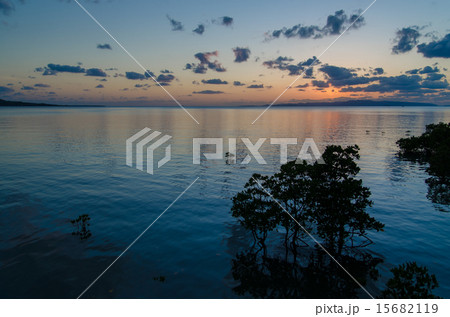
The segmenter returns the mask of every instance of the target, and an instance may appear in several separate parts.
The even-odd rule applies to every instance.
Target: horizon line
[[[273,107],[315,107],[313,106],[321,107],[329,105],[329,106],[340,107],[368,107],[373,106],[396,107],[415,107],[419,106],[434,107],[450,107],[450,104],[439,104],[428,102],[400,101],[391,100],[361,99],[349,99],[347,100],[338,100],[332,101],[322,100],[301,102],[283,103],[273,105]],[[117,108],[123,107],[128,108],[179,108],[175,105],[124,105],[102,104],[66,104],[39,102],[19,101],[0,99],[0,107],[94,107]],[[234,105],[230,104],[228,105],[186,105],[187,108],[262,108],[267,107],[268,104],[263,104],[259,105],[255,104],[239,105]],[[365,105],[362,103],[372,103],[369,105]],[[387,105],[386,103],[391,103],[391,105]],[[130,101],[134,103],[135,101]]]

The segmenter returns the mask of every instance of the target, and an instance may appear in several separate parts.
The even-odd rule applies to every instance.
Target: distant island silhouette
[[[367,100],[349,100],[345,101],[323,101],[311,102],[289,103],[275,104],[271,106],[272,108],[277,107],[277,108],[282,107],[370,107],[377,106],[408,107],[449,107],[450,105],[439,105],[431,103],[415,102],[389,101]],[[134,105],[130,106],[104,105],[65,105],[42,103],[38,103],[15,101],[9,101],[0,99],[0,107],[178,107],[177,105],[161,106],[138,106]],[[266,108],[268,104],[264,105],[251,105],[229,106],[183,106],[187,108],[254,108],[258,107],[262,108]]]
[[[9,101],[1,99],[0,100],[0,106],[7,107],[105,107],[107,106],[99,105],[60,105],[56,104],[38,103],[27,102],[15,101]]]

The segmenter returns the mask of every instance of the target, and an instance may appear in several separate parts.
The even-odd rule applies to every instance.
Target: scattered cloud
[[[424,74],[435,73],[439,73],[440,71],[438,67],[437,66],[433,67],[431,66],[427,66],[423,68],[419,68],[406,71],[405,73],[413,75],[418,74]]]
[[[136,85],[133,87],[139,88],[147,88],[151,86],[152,85],[146,84],[135,84]]]
[[[223,25],[228,26],[232,25],[233,21],[233,18],[228,16],[225,16],[220,18],[220,23]]]
[[[127,79],[134,80],[143,80],[148,78],[143,74],[135,72],[126,72],[125,75]]]
[[[177,21],[173,19],[168,15],[167,14],[167,19],[168,19],[172,28],[172,31],[182,31],[184,28],[181,22]]]
[[[228,16],[224,16],[217,19],[213,19],[210,21],[214,24],[222,25],[227,26],[231,26],[233,23],[233,18]],[[200,35],[201,35],[205,32],[206,28],[206,25],[203,23],[199,23],[196,28],[195,28],[191,31],[197,34]]]
[[[318,80],[312,80],[312,86],[320,88],[325,88],[329,87],[329,83],[324,81]]]
[[[421,85],[421,88],[436,89],[444,89],[448,87],[449,87],[449,85],[447,81],[433,80],[424,80]]]
[[[55,76],[57,75],[57,71],[54,71],[46,68],[42,74],[44,76]]]
[[[205,28],[204,24],[200,24],[192,31],[195,33],[201,35],[204,33],[205,29]]]
[[[226,81],[224,81],[220,79],[210,79],[208,80],[202,80],[201,82],[204,84],[210,84],[221,85],[225,85],[229,83]]]
[[[112,48],[110,44],[104,43],[106,44],[98,44],[97,47],[99,49],[106,50],[104,49],[111,50],[112,50]]]
[[[322,66],[319,70],[325,73],[332,80],[340,80],[347,79],[353,77],[353,74],[351,70],[344,67],[333,66],[331,65],[325,64],[327,65]]]
[[[422,54],[423,54],[424,57],[429,58],[450,58],[450,33],[444,37],[444,38],[430,42],[426,44],[422,44],[418,45],[418,52]]]
[[[334,15],[329,15],[327,19],[327,23],[321,32],[327,35],[337,35],[341,33],[348,27],[351,25],[352,28],[356,29],[364,25],[364,21],[363,17],[358,18],[359,14],[352,14],[348,18],[343,9],[338,11],[336,11]]]
[[[374,68],[372,72],[373,75],[380,75],[384,74],[384,69],[380,67],[376,68]]]
[[[388,94],[397,97],[418,97],[422,96],[432,97],[441,97],[450,90],[450,86],[446,79],[445,74],[440,74],[441,71],[437,65],[423,67],[406,71],[405,74],[396,76],[385,76],[384,71],[380,68],[370,68],[369,73],[365,69],[357,68],[348,68],[325,64],[319,68],[319,74],[323,74],[324,80],[313,80],[309,83],[318,90],[323,90],[328,87],[335,88],[339,88],[339,92],[348,93],[378,93],[383,95]],[[307,84],[295,86],[301,90],[307,87]],[[364,74],[359,74],[364,71]]]
[[[162,74],[160,74],[156,79],[162,86],[170,84],[175,78],[175,76],[171,74],[166,74],[168,75]]]
[[[56,64],[48,64],[44,71],[46,71],[52,74],[55,74],[59,72],[78,73],[85,73],[85,69],[79,66],[62,65]]]
[[[208,69],[214,70],[217,72],[225,72],[226,70],[217,60],[213,61],[210,60],[215,56],[218,57],[218,51],[213,51],[215,52],[206,52],[202,53],[202,52],[195,54],[194,56],[198,61],[199,59],[199,63],[190,63],[186,64],[185,69],[186,70],[191,70],[195,73],[201,74],[205,74],[206,73]]]
[[[411,27],[402,28],[396,32],[396,37],[394,40],[395,45],[392,48],[392,54],[398,54],[405,53],[412,50],[418,43],[418,39],[421,35],[419,31],[419,26],[409,26]]]
[[[104,88],[104,85],[100,84],[95,87],[96,88]]]
[[[233,61],[239,63],[247,61],[249,59],[251,51],[247,48],[241,48],[237,47],[232,49],[235,55],[235,60]]]
[[[5,95],[10,94],[15,92],[15,90],[11,88],[3,86],[0,86],[0,95]]]
[[[350,87],[341,89],[341,91],[350,91],[355,92],[359,91],[370,92],[378,92],[382,93],[400,91],[408,91],[417,90],[420,86],[421,77],[417,75],[410,75],[412,76],[404,75],[399,76],[383,77],[379,78],[379,84],[372,84],[365,87]]]
[[[47,84],[37,83],[39,84],[35,84],[34,87],[43,88],[47,88],[51,87],[51,86]]]
[[[321,27],[317,25],[306,25],[298,24],[288,28],[286,27],[266,33],[266,38],[267,40],[279,38],[281,36],[288,38],[292,38],[305,39],[309,38],[316,39],[322,38],[326,36],[341,34],[347,27],[351,26],[352,29],[357,29],[364,25],[365,23],[364,17],[359,17],[359,13],[355,13],[348,16],[347,15],[344,10],[340,10],[327,17],[327,21],[325,25]]]
[[[86,77],[87,76],[107,77],[106,73],[102,70],[98,68],[92,68],[87,70],[81,67],[81,62],[76,66],[67,65],[63,65],[50,63],[45,67],[38,67],[33,70],[36,72],[41,72],[43,76],[51,76],[51,75],[55,76],[59,73],[86,73]]]
[[[144,74],[139,73],[130,71],[131,72],[126,72],[125,75],[126,78],[132,80],[145,80],[149,78],[150,76],[155,77],[155,76],[152,72],[148,71]]]
[[[280,56],[274,60],[270,60],[263,62],[263,65],[270,69],[278,69],[284,71],[288,71],[290,76],[297,76],[304,72],[305,78],[312,78],[313,73],[313,69],[310,65],[317,65],[321,63],[315,56],[305,61],[297,63],[298,64],[292,63],[294,59],[287,57]]]
[[[427,76],[427,80],[434,81],[438,81],[446,77],[444,74],[430,73]]]
[[[395,93],[418,93],[422,94],[429,93],[435,93],[443,89],[448,89],[449,85],[447,81],[425,79],[418,75],[400,75],[398,76],[380,77],[375,80],[379,83],[369,85],[364,87],[345,87],[340,90],[342,92],[362,92]]]
[[[24,86],[20,89],[23,90],[29,90],[27,91],[33,90],[37,90],[33,87],[29,86]]]
[[[15,10],[15,8],[13,4],[10,0],[0,0],[0,12],[7,16],[10,15],[11,12]]]
[[[107,75],[102,69],[98,68],[91,68],[86,70],[86,76],[101,77],[107,77]]]
[[[440,71],[438,67],[435,66],[434,68],[430,66],[427,66],[425,67],[419,71],[419,74],[425,74],[434,73],[438,73]]]
[[[264,85],[262,84],[254,84],[247,86],[247,88],[254,89],[259,89],[264,88]]]
[[[413,70],[409,70],[404,73],[408,74],[418,74],[420,70],[421,69],[411,69]]]
[[[193,94],[221,94],[225,92],[221,91],[207,90],[202,90],[204,91],[194,91]]]
[[[319,71],[323,72],[327,76],[325,76],[329,84],[335,87],[339,87],[346,86],[366,84],[375,81],[379,77],[375,77],[359,76],[356,72],[356,70],[343,67],[340,67],[326,64],[319,68]]]
[[[245,86],[245,83],[243,83],[239,81],[234,81],[233,84],[235,86]]]
[[[215,52],[209,52],[201,53],[201,52],[194,55],[194,57],[198,59],[202,64],[206,64],[210,63],[210,58],[213,56],[218,56],[218,51],[213,51]]]

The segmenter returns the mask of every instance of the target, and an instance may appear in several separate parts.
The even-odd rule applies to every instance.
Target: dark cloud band
[[[306,25],[298,24],[289,28],[285,27],[284,28],[272,31],[266,34],[267,39],[274,39],[283,36],[287,38],[308,39],[308,38],[317,39],[327,36],[341,34],[346,28],[350,27],[353,29],[357,29],[365,24],[364,18],[355,13],[349,16],[342,10],[338,10],[334,14],[327,17],[327,21],[325,25],[321,27],[317,25]]]

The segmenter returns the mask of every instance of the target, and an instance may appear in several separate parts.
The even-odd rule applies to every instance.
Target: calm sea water
[[[382,278],[370,287],[375,294],[390,276],[389,268],[406,261],[415,261],[428,267],[441,283],[436,295],[450,298],[450,215],[446,207],[434,204],[427,199],[426,167],[398,160],[395,155],[397,138],[423,133],[426,124],[450,120],[449,108],[278,108],[270,110],[255,125],[250,124],[260,113],[262,109],[189,109],[201,124],[196,124],[179,108],[0,108],[0,298],[75,298],[191,183],[199,176],[197,182],[83,295],[87,298],[228,298],[238,297],[231,289],[239,284],[230,273],[231,261],[243,246],[245,234],[230,212],[231,198],[238,192],[253,173],[271,174],[279,169],[279,148],[266,142],[260,150],[268,165],[258,165],[253,161],[246,166],[228,165],[223,161],[204,161],[199,165],[192,165],[192,137],[250,138],[254,142],[259,138],[292,137],[301,141],[312,136],[321,150],[328,144],[358,144],[361,149],[361,176],[365,186],[370,187],[374,204],[368,212],[387,225],[384,232],[369,234],[374,243],[367,249],[384,260],[378,267]],[[146,126],[172,136],[172,160],[151,175],[125,165],[125,140]],[[83,214],[89,214],[91,236],[83,240],[72,234],[75,230],[70,221]],[[289,155],[294,160],[301,145],[290,148]],[[238,144],[239,151],[245,151],[243,144]]]

